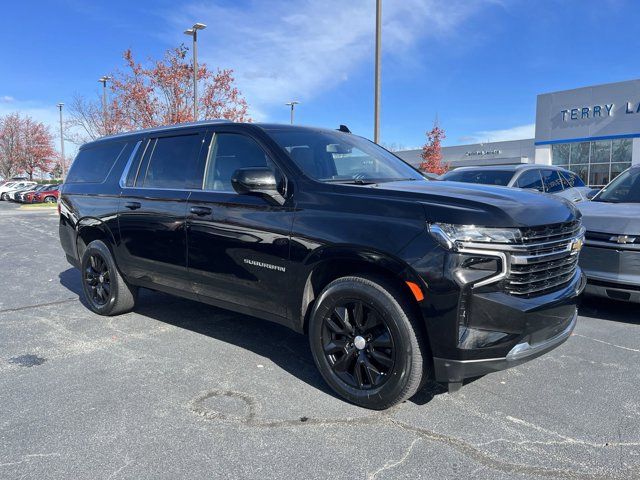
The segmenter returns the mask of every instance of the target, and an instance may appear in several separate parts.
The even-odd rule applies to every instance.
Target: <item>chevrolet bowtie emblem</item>
[[[581,238],[574,241],[571,246],[571,250],[576,253],[580,251],[582,248],[583,244],[583,240]]]
[[[620,235],[618,236],[612,236],[610,239],[611,242],[615,242],[619,244],[635,243],[636,237],[632,237],[627,235]]]

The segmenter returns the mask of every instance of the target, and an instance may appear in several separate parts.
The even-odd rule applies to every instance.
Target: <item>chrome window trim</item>
[[[136,144],[127,162],[124,170],[119,182],[120,188],[127,188],[125,184],[126,184],[126,179],[134,159],[143,140],[139,140]]]

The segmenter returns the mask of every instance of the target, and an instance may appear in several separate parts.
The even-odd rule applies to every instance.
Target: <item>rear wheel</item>
[[[54,196],[48,196],[44,198],[44,202],[47,203],[55,203],[57,202],[57,198]]]
[[[88,245],[83,254],[81,262],[82,282],[85,299],[92,311],[101,315],[116,315],[128,312],[134,308],[137,294],[137,287],[131,286],[122,278],[116,266],[110,251],[104,242],[100,240],[95,240]]]
[[[407,399],[416,393],[426,372],[424,360],[427,352],[417,326],[417,320],[403,293],[382,278],[344,277],[331,282],[321,293],[311,315],[309,327],[310,344],[316,364],[325,380],[339,395],[356,404],[367,408],[378,409],[388,408]]]

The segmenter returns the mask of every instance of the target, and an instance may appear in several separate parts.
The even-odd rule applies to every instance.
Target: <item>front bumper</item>
[[[580,258],[580,264],[588,278],[586,293],[592,295],[619,300],[634,302],[640,302],[640,249],[621,246],[615,246],[601,242],[592,242],[583,249]]]
[[[573,331],[577,322],[577,311],[566,327],[555,336],[533,345],[525,340],[515,345],[505,357],[468,360],[458,360],[434,358],[434,366],[436,381],[451,383],[458,383],[467,378],[477,377],[516,366],[540,356],[552,350],[567,340]]]
[[[450,349],[443,355],[433,355],[435,381],[452,384],[459,383],[466,379],[513,367],[535,358],[557,347],[571,335],[577,320],[577,305],[579,297],[586,285],[586,278],[579,268],[576,275],[569,284],[560,290],[543,296],[526,299],[516,297],[500,292],[480,293],[472,295],[470,310],[472,314],[465,332],[460,335],[455,347]]]

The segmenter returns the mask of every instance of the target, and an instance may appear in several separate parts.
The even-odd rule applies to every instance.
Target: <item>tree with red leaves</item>
[[[138,63],[130,49],[124,52],[125,69],[112,74],[113,79],[110,88],[111,98],[107,106],[107,113],[103,112],[101,100],[90,101],[77,96],[70,106],[70,120],[67,126],[77,134],[70,139],[80,142],[119,132],[193,121],[193,65],[188,57],[188,48],[183,45],[167,51],[162,59],[150,62],[147,66]],[[228,69],[211,72],[205,64],[198,64],[199,113],[201,119],[223,118],[234,121],[249,121],[247,103],[234,83],[233,71]]]
[[[442,157],[441,142],[446,136],[443,129],[439,127],[437,120],[436,120],[432,129],[426,133],[427,141],[423,147],[421,157],[423,160],[419,166],[419,170],[429,173],[440,175],[447,172],[449,169],[448,165],[442,163]]]
[[[29,175],[31,181],[35,172],[49,172],[52,166],[54,159],[57,155],[54,146],[54,139],[48,127],[42,123],[34,120],[30,117],[26,116],[23,121],[22,130],[22,148],[18,160],[18,169]]]
[[[5,179],[10,178],[18,172],[18,162],[22,149],[22,139],[21,132],[23,120],[18,113],[13,113],[4,117],[0,117],[0,176]]]
[[[32,180],[35,172],[49,173],[56,152],[53,145],[54,139],[47,126],[40,122],[34,120],[28,116],[23,117],[18,113],[12,113],[0,119],[0,173],[6,179],[18,173],[27,173]]]

